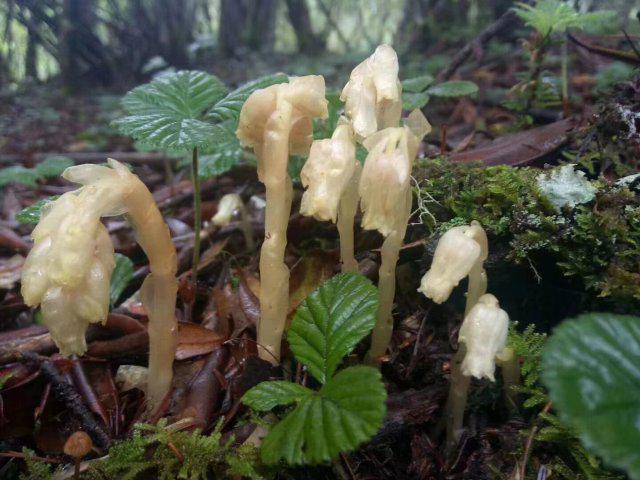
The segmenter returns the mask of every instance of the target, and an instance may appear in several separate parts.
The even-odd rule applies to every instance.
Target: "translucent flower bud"
[[[331,139],[316,140],[312,144],[309,156],[302,170],[300,175],[303,186],[307,188],[302,197],[300,211],[304,216],[313,216],[317,219],[323,221],[330,220],[336,223],[339,203],[356,170],[357,164],[355,153],[355,143],[353,137],[353,131],[349,125],[339,125],[334,132]]]
[[[422,278],[419,291],[439,305],[448,299],[454,287],[464,278],[469,275],[474,266],[481,265],[487,255],[486,236],[478,223],[470,226],[462,226],[451,228],[440,238],[435,251],[431,267]]]
[[[459,332],[459,342],[464,343],[466,347],[466,354],[461,367],[462,373],[466,376],[472,376],[479,379],[487,378],[494,382],[495,359],[505,348],[508,332],[509,317],[507,313],[499,307],[499,303],[495,296],[488,294],[484,294],[466,316]]]
[[[354,68],[347,83],[342,91],[340,99],[345,102],[345,112],[351,120],[355,133],[359,139],[365,138],[377,131],[389,127],[396,127],[399,123],[402,108],[401,91],[401,84],[398,78],[399,67],[397,55],[393,48],[388,45],[380,45],[371,56]]]
[[[233,193],[224,195],[220,200],[218,204],[218,211],[212,219],[212,223],[217,226],[225,226],[229,225],[234,215],[244,207],[241,197],[237,194]]]

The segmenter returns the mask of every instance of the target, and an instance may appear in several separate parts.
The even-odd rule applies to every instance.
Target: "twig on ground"
[[[437,75],[437,80],[440,82],[450,79],[461,65],[466,62],[473,52],[477,52],[482,51],[483,47],[497,34],[507,27],[513,28],[513,24],[518,18],[513,10],[511,8],[493,23],[485,29],[474,39],[465,45],[453,58],[449,65]]]
[[[110,438],[102,427],[98,423],[91,412],[87,408],[80,395],[73,386],[67,383],[52,361],[48,358],[29,352],[23,352],[22,357],[26,360],[38,364],[44,377],[52,384],[54,393],[57,398],[68,407],[71,412],[81,421],[83,427],[98,447],[104,449],[108,447],[111,442]]]

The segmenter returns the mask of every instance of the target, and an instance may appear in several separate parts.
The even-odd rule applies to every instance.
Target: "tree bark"
[[[326,44],[326,40],[313,32],[308,7],[306,0],[286,0],[287,9],[291,25],[295,32],[297,39],[298,49],[301,53],[316,54],[325,50]]]
[[[275,43],[275,24],[278,2],[275,0],[255,0],[249,3],[249,20],[248,45],[252,50],[265,52],[269,52],[273,50]]]
[[[38,80],[37,63],[37,37],[35,33],[32,28],[28,28],[27,47],[25,57],[25,76],[31,78],[36,81]]]
[[[234,56],[243,44],[242,36],[247,20],[247,11],[242,1],[238,0],[221,0],[221,4],[219,30],[219,37],[218,41],[221,54],[226,57]]]

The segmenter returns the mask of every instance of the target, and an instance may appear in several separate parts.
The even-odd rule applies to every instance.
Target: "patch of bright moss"
[[[508,245],[508,259],[517,263],[525,261],[535,263],[535,258],[541,255],[551,255],[564,275],[580,278],[588,291],[602,297],[608,297],[616,301],[638,305],[640,298],[640,197],[628,188],[602,181],[593,182],[599,188],[593,201],[557,212],[537,188],[536,178],[541,170],[505,166],[487,167],[477,164],[454,164],[445,159],[428,159],[422,161],[416,176],[420,185],[419,193],[423,199],[431,197],[425,204],[437,222],[437,232],[445,231],[452,226],[478,220],[494,240]],[[423,215],[423,219],[432,227],[436,226],[429,217]]]

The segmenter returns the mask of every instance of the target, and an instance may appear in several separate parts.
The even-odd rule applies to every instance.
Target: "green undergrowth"
[[[601,180],[591,182],[597,189],[594,199],[590,202],[557,210],[538,189],[536,178],[540,173],[538,169],[503,166],[485,167],[479,164],[454,164],[445,159],[424,159],[416,173],[423,222],[437,235],[455,225],[466,224],[473,220],[479,221],[487,231],[493,244],[507,246],[506,260],[514,263],[535,266],[539,259],[553,260],[565,276],[580,279],[589,293],[616,302],[619,309],[630,310],[640,305],[640,274],[638,268],[640,261],[640,196],[627,187]]]
[[[603,465],[601,460],[587,450],[581,442],[576,433],[560,420],[553,409],[544,408],[551,402],[546,389],[541,382],[541,368],[543,349],[547,341],[547,335],[537,332],[534,325],[530,325],[519,333],[516,324],[512,324],[509,332],[508,343],[520,360],[521,386],[514,387],[521,399],[521,412],[528,420],[528,427],[519,432],[522,438],[518,445],[518,450],[513,453],[516,458],[522,458],[524,447],[532,427],[536,428],[531,456],[524,480],[533,480],[539,478],[539,465],[544,463],[548,478],[555,478],[565,480],[623,480],[622,476],[609,470]],[[497,473],[497,478],[505,479],[510,478]]]
[[[258,451],[253,445],[245,444],[238,447],[233,446],[233,439],[222,441],[221,421],[211,434],[205,435],[198,431],[178,431],[163,418],[157,425],[143,424],[136,424],[132,437],[115,444],[110,448],[106,457],[92,461],[88,470],[81,475],[80,479],[129,480],[141,480],[150,479],[165,480],[184,479],[188,480],[227,479],[239,478],[253,480],[272,478],[273,474],[260,464]],[[21,475],[20,480],[43,480],[54,478],[49,466],[41,462],[35,461],[27,457],[27,473]]]

